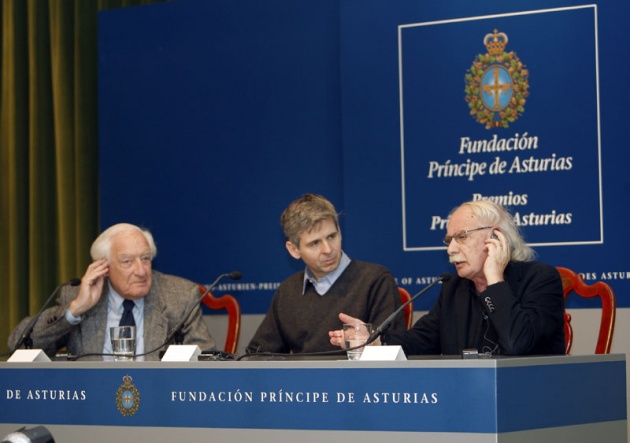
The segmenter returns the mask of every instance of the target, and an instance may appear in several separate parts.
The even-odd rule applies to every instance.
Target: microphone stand
[[[394,319],[401,313],[406,306],[412,302],[421,295],[426,292],[438,283],[449,280],[451,277],[449,273],[444,273],[431,283],[421,290],[398,308],[387,318],[383,322],[370,336],[366,342],[364,346],[368,345],[375,341],[378,337],[385,333],[389,328]]]
[[[33,345],[33,341],[31,337],[34,327],[41,315],[45,309],[50,303],[61,288],[67,285],[78,286],[81,282],[81,280],[76,278],[62,283],[57,286],[42,306],[36,315],[33,317],[24,330],[20,338],[17,342],[12,352],[18,349],[23,345],[25,349],[32,349]]]
[[[175,344],[179,345],[183,344],[185,336],[183,329],[184,324],[190,316],[192,312],[201,302],[215,287],[223,278],[228,277],[233,280],[239,280],[243,275],[238,271],[233,271],[233,272],[220,275],[206,290],[201,296],[196,303],[191,306],[182,319],[176,326],[169,335],[164,344],[168,344],[174,339]]]

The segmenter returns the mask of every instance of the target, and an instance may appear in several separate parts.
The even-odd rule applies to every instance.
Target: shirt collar
[[[117,312],[122,313],[124,309],[122,305],[125,299],[116,292],[108,280],[108,303],[112,310]],[[136,308],[139,308],[142,313],[144,298],[133,299]],[[134,313],[135,309],[134,307]]]
[[[351,259],[342,250],[342,254],[339,265],[336,269],[330,272],[317,280],[307,266],[304,273],[303,290],[303,295],[306,291],[306,287],[309,282],[314,286],[314,288],[319,295],[325,295],[330,288],[344,271],[350,263]]]

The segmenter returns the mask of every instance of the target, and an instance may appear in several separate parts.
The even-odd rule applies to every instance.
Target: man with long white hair
[[[451,212],[444,241],[450,261],[456,268],[457,275],[444,282],[438,299],[429,312],[418,320],[410,330],[385,333],[381,341],[391,345],[401,345],[407,355],[431,354],[461,355],[464,349],[475,349],[480,353],[488,355],[536,355],[565,353],[564,320],[564,301],[561,279],[555,267],[534,261],[534,251],[526,245],[511,215],[502,207],[488,200],[465,202]],[[331,343],[343,346],[339,331],[330,331]],[[357,323],[358,319],[341,314],[340,319],[346,323]]]

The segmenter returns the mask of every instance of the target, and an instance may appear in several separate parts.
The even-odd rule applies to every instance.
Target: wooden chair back
[[[616,313],[616,297],[613,290],[607,283],[600,281],[596,282],[591,285],[587,285],[581,276],[568,268],[561,267],[557,267],[562,280],[565,302],[572,293],[582,297],[589,298],[600,297],[602,308],[599,332],[596,344],[595,354],[609,354],[611,346],[614,332]],[[571,315],[565,312],[565,334],[566,354],[570,353],[573,342],[573,329],[571,323]]]
[[[411,302],[403,309],[404,313],[405,322],[407,329],[411,328],[413,324],[413,302]],[[409,292],[405,289],[401,287],[398,287],[398,291],[400,295],[402,304],[403,304],[410,300],[411,296]]]
[[[217,298],[210,292],[202,300],[205,306],[213,310],[220,310],[224,309],[227,311],[228,319],[228,329],[224,348],[224,352],[235,354],[237,349],[241,326],[241,310],[240,305],[236,299],[231,295],[227,294]],[[200,294],[203,294],[207,289],[205,286],[200,284],[199,286]]]

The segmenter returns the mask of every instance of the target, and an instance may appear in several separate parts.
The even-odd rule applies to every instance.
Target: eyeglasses
[[[486,226],[468,230],[463,230],[455,232],[453,235],[446,235],[443,240],[443,243],[448,246],[449,246],[453,239],[459,244],[463,243],[468,237],[469,233],[481,230],[487,229],[491,229],[491,226]]]

